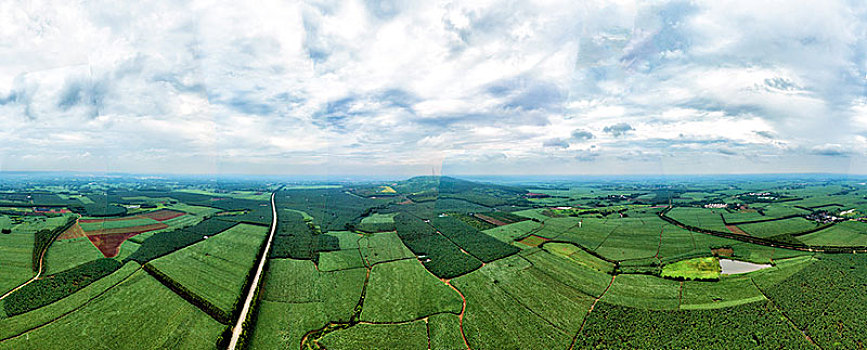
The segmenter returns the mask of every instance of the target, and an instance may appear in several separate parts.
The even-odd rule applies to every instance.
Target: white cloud
[[[240,2],[203,0],[184,3],[165,1],[125,4],[103,2],[63,3],[9,1],[0,4],[0,118],[0,170],[97,169],[138,172],[251,172],[309,174],[328,172],[429,173],[431,167],[462,173],[496,172],[511,173],[726,172],[734,166],[749,171],[845,171],[830,155],[862,155],[867,149],[867,109],[863,94],[867,86],[867,7],[858,2],[722,2],[550,1],[528,3],[515,1],[433,2],[385,1],[294,2],[264,1],[253,6]],[[802,155],[816,158],[809,163],[787,164]]]

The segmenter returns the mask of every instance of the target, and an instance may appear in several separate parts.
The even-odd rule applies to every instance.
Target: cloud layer
[[[701,4],[687,1],[541,1],[416,2],[393,0],[385,1],[260,2],[255,5],[210,1],[157,1],[131,5],[106,2],[3,2],[0,10],[0,170],[70,170],[163,173],[366,174],[419,174],[442,171],[453,174],[554,174],[816,172],[866,173],[864,156],[867,151],[867,6],[857,1],[789,2],[720,1]]]

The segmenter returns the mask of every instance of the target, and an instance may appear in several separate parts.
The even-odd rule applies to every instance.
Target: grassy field
[[[676,207],[667,213],[667,216],[684,224],[707,230],[721,232],[729,232],[724,223],[720,214],[727,212],[723,209],[712,209],[685,207]]]
[[[601,259],[574,245],[575,244],[551,242],[544,245],[543,249],[548,252],[558,256],[567,258],[580,265],[606,273],[612,273],[615,267],[613,263]]]
[[[521,254],[524,259],[534,267],[544,272],[554,280],[577,290],[585,294],[596,297],[600,296],[607,287],[611,279],[611,275],[599,271],[594,268],[590,268],[583,264],[577,262],[570,258],[565,258],[540,250]]]
[[[331,272],[318,272],[312,262],[308,260],[274,259],[269,262],[269,266],[262,289],[262,299],[268,301],[299,304],[306,303],[320,303],[328,321],[341,322],[348,321],[353,309],[359,301],[366,273],[366,269],[354,269]]]
[[[646,219],[637,218],[609,219],[606,225],[614,228],[595,250],[597,253],[610,259],[617,260],[647,258],[655,256],[660,243],[663,227],[668,226],[664,221],[655,217],[645,218]]]
[[[25,282],[35,275],[31,265],[34,242],[34,238],[33,233],[14,231],[10,234],[0,234],[0,295],[4,294],[15,287]]]
[[[138,349],[169,348],[212,348],[224,327],[197,308],[184,300],[143,271],[138,271],[128,279],[87,303],[82,307],[45,325],[12,338],[0,341],[0,349],[68,349],[70,344],[83,348],[115,348]]]
[[[32,329],[46,324],[81,307],[127,278],[141,267],[136,262],[129,262],[110,275],[98,280],[70,295],[60,300],[41,308],[8,318],[0,318],[0,339],[12,338]]]
[[[683,310],[700,309],[716,309],[735,306],[760,301],[767,300],[755,286],[749,277],[739,276],[724,276],[718,281],[707,282],[703,281],[685,281],[682,286],[681,295],[681,300],[679,308]]]
[[[231,313],[242,292],[241,289],[258,256],[259,249],[267,233],[267,228],[244,224],[239,224],[213,237],[152,261],[149,264],[173,280],[227,313]]]
[[[330,333],[322,339],[321,344],[328,349],[341,350],[362,349],[379,350],[404,349],[408,350],[417,349],[421,350],[428,349],[427,329],[425,321],[416,321],[416,322],[394,325],[383,325],[359,324],[346,329]]]
[[[842,246],[867,246],[867,223],[851,221],[844,221],[826,229],[798,237],[798,239],[806,244],[813,245]]]
[[[519,274],[514,273],[531,266],[527,261],[515,256],[489,264],[477,271],[453,280],[452,284],[463,293],[467,300],[467,308],[464,317],[464,331],[471,348],[477,349],[553,348],[567,348],[575,329],[569,330],[567,325],[579,323],[592,301],[589,297],[564,284],[551,283],[541,269]]]
[[[635,275],[623,274],[616,277],[610,288],[600,300],[607,303],[631,307],[658,310],[672,310],[679,308],[679,292],[680,284],[679,282],[648,275]]]
[[[410,321],[434,314],[447,312],[459,314],[462,307],[462,300],[457,293],[430,273],[415,259],[378,264],[373,267],[367,289],[367,295],[361,316],[361,320],[377,323]]]
[[[739,228],[752,236],[761,237],[771,237],[781,234],[803,232],[815,228],[819,225],[814,221],[807,220],[803,218],[792,218],[780,220],[738,225]]]
[[[679,261],[667,264],[662,267],[662,277],[684,280],[714,280],[719,279],[721,271],[719,259],[715,257],[704,257]]]
[[[506,243],[510,243],[527,235],[541,226],[541,223],[529,220],[526,220],[485,230],[482,232]]]
[[[396,233],[377,233],[370,235],[365,235],[358,243],[361,254],[368,265],[376,264],[380,262],[396,260],[408,258],[415,258],[416,256],[405,246]]]
[[[87,237],[80,237],[71,239],[59,240],[52,243],[45,257],[46,260],[47,274],[52,274],[63,271],[87,262],[102,258],[103,254],[93,245]]]
[[[366,270],[362,268],[331,272],[319,272],[313,262],[308,260],[271,259],[264,279],[261,294],[262,298],[259,313],[255,323],[255,329],[249,342],[252,349],[296,348],[300,347],[302,337],[309,331],[320,328],[329,322],[347,322],[360,298]]]
[[[582,218],[579,225],[574,225],[564,230],[559,234],[551,238],[559,240],[566,241],[583,246],[592,250],[594,250],[598,247],[608,238],[611,233],[617,229],[621,222],[610,219],[586,218]],[[549,222],[546,221],[544,226],[548,227]]]
[[[460,321],[458,315],[448,314],[439,314],[428,317],[428,322],[429,336],[431,349],[462,349],[466,348],[460,332]]]

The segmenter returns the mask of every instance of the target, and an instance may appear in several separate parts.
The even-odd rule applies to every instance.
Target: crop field
[[[329,349],[375,349],[387,350],[392,349],[417,349],[421,350],[428,349],[427,333],[427,327],[424,321],[415,322],[392,325],[362,324],[343,330],[331,333],[321,340],[321,344]]]
[[[242,293],[242,289],[255,262],[262,244],[267,233],[265,228],[246,224],[239,224],[221,233],[173,253],[147,263],[154,269],[185,290],[206,301],[225,314],[231,314]]]
[[[544,245],[543,249],[548,252],[561,257],[565,257],[583,266],[606,273],[611,273],[614,271],[615,265],[608,261],[603,260],[572,244],[566,243],[551,242]]]
[[[213,347],[224,326],[211,318],[206,314],[177,295],[144,272],[140,270],[120,284],[78,309],[40,327],[0,341],[0,349],[68,349],[70,343],[86,348],[117,347],[146,349],[166,346],[173,348],[206,348]]]
[[[690,207],[676,207],[667,213],[667,216],[684,224],[695,227],[711,231],[728,232],[721,215],[726,211],[722,209],[688,208]]]
[[[782,234],[789,233],[798,233],[815,229],[820,226],[818,223],[802,218],[791,218],[787,219],[736,225],[741,229],[751,236],[764,237],[771,237]]]
[[[0,294],[4,294],[13,288],[34,276],[31,257],[34,244],[34,238],[32,233],[17,232],[14,230],[9,234],[0,234]]]
[[[799,240],[807,244],[815,245],[838,246],[867,246],[867,223],[852,221],[845,221],[826,229],[798,237]]]
[[[447,285],[426,271],[422,265],[415,259],[411,259],[380,264],[373,266],[367,288],[367,295],[361,320],[376,323],[388,323],[403,322],[420,319],[429,315],[441,313],[452,313],[456,315],[460,313],[462,306],[461,297]]]
[[[529,220],[526,220],[481,231],[484,233],[506,243],[510,243],[526,236],[541,226],[541,223]]]
[[[679,309],[684,310],[707,309],[716,309],[729,307],[763,301],[767,299],[755,285],[749,277],[739,276],[724,276],[718,281],[707,282],[705,281],[685,281],[682,286]]]
[[[0,317],[0,339],[7,339],[16,337],[28,331],[47,324],[60,317],[78,309],[123,281],[141,268],[136,262],[130,262],[111,274],[88,285],[74,293],[58,301],[45,306],[16,316],[4,318]]]
[[[663,265],[661,275],[663,277],[681,280],[714,280],[719,279],[721,272],[719,259],[715,257],[707,257],[703,258],[694,258]]]
[[[713,310],[659,311],[615,305],[599,302],[589,316],[574,347],[579,348],[615,349],[620,348],[649,349],[673,349],[692,348],[700,344],[712,344],[713,348],[725,349],[732,348],[793,349],[810,349],[810,343],[796,330],[790,327],[786,320],[768,303],[754,303],[728,308]]]
[[[866,181],[724,180],[699,179],[682,182],[577,181],[494,184],[428,176],[401,181],[332,184],[309,182],[302,185],[240,180],[225,183],[200,180],[112,182],[100,185],[71,181],[69,185],[46,184],[35,191],[28,181],[0,194],[9,206],[31,201],[26,207],[0,207],[0,294],[17,289],[0,300],[0,349],[131,348],[226,348],[231,326],[241,317],[245,318],[239,349],[570,349],[793,348],[858,349],[867,343],[867,329],[861,320],[867,309],[867,255],[858,245],[867,245],[867,224],[858,210],[867,195]],[[277,226],[249,314],[240,315],[240,302],[251,284],[268,235],[271,216],[268,195],[277,188]],[[56,204],[34,216],[36,203]],[[26,284],[36,273],[38,263],[44,265],[40,278]],[[742,261],[765,265],[747,269]],[[726,209],[703,206],[726,203]]]

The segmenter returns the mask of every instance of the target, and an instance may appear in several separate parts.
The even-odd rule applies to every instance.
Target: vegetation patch
[[[549,238],[546,238],[535,235],[530,235],[518,241],[518,243],[520,243],[530,247],[536,247],[550,240]]]
[[[371,271],[363,310],[361,314],[361,320],[379,323],[390,322],[402,322],[414,320],[434,314],[446,312],[459,314],[462,307],[462,301],[459,295],[444,283],[426,271],[418,261],[414,259],[391,262],[375,265]]]
[[[667,264],[662,267],[661,275],[664,277],[679,280],[704,280],[711,281],[719,279],[721,271],[719,259],[715,257],[704,257],[685,260]]]
[[[431,219],[431,224],[450,240],[463,249],[478,259],[484,262],[489,262],[509,256],[518,252],[518,248],[500,241],[483,233],[460,220],[448,216]]]
[[[267,233],[265,228],[246,224],[239,224],[222,233],[168,255],[149,262],[146,266],[169,279],[168,283],[175,284],[181,289],[192,294],[217,308],[214,312],[221,315],[221,319],[228,320],[234,311],[249,277],[253,272],[258,255]]]
[[[427,269],[439,277],[448,279],[462,275],[481,267],[482,262],[476,258],[464,252],[457,246],[431,226],[420,219],[413,217],[408,214],[401,213],[394,218],[398,234],[405,245],[417,255]]]

